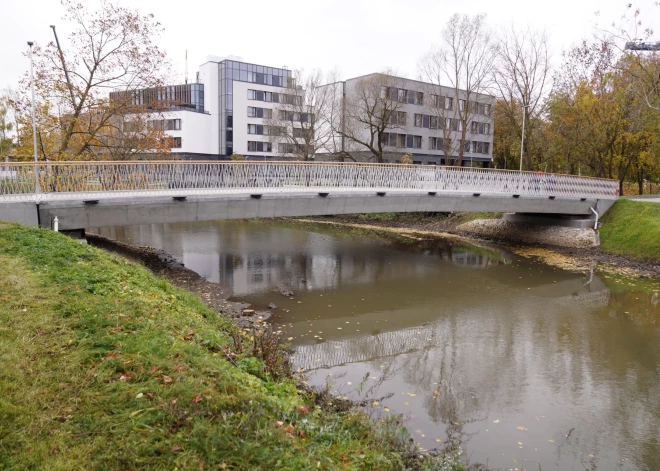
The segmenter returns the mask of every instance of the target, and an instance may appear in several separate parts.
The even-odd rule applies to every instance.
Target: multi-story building
[[[267,123],[278,103],[285,103],[296,99],[296,88],[292,82],[292,71],[285,68],[277,68],[245,63],[235,60],[225,59],[214,61],[210,60],[201,66],[194,83],[131,92],[135,103],[149,107],[150,103],[156,105],[162,118],[155,120],[152,125],[160,127],[171,139],[173,153],[182,158],[193,159],[228,159],[234,154],[244,155],[247,159],[270,159],[286,157],[286,154],[278,153],[270,140]],[[120,96],[123,92],[112,92],[111,98]]]
[[[173,153],[182,158],[193,159],[228,159],[234,154],[242,155],[247,159],[271,160],[293,158],[296,133],[293,131],[294,143],[277,142],[274,118],[293,111],[284,111],[301,104],[303,93],[295,83],[292,72],[286,68],[267,67],[230,59],[207,60],[200,68],[194,83],[130,92],[135,104],[157,107],[161,116],[150,124],[163,130],[170,138]],[[404,154],[409,154],[413,162],[419,164],[446,164],[458,159],[458,147],[463,144],[463,165],[489,166],[492,159],[494,97],[461,91],[417,81],[380,74],[370,74],[329,85],[338,91],[342,104],[336,111],[346,115],[346,108],[359,106],[358,90],[367,82],[377,83],[378,98],[390,108],[386,132],[379,132],[384,161],[399,162]],[[338,158],[349,153],[352,159],[373,160],[373,153],[359,143],[359,135],[354,140],[342,134],[333,139],[333,149],[325,149],[319,159]],[[364,125],[357,133],[369,133]],[[115,97],[128,92],[112,92]]]
[[[371,133],[378,129],[374,137],[380,135],[383,161],[399,162],[404,154],[408,154],[415,164],[445,164],[456,163],[462,146],[462,165],[490,167],[492,160],[495,97],[446,87],[424,82],[376,73],[350,79],[332,85],[343,97],[343,111],[345,126],[354,127],[350,131],[345,129],[335,141],[339,140],[341,149],[334,149],[330,152],[340,155],[344,153],[361,160],[373,160],[374,154],[359,142],[369,142]],[[380,120],[385,119],[389,121],[381,126]]]

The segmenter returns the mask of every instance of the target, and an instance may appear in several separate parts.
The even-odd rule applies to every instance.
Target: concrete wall
[[[30,202],[18,202],[14,203],[0,203],[0,221],[17,222],[25,225],[34,226],[38,226],[39,224],[37,208],[37,204]]]
[[[323,197],[315,192],[289,194],[264,192],[259,200],[246,194],[200,197],[190,197],[184,201],[175,201],[171,198],[109,199],[92,205],[81,202],[55,202],[41,203],[39,211],[42,224],[57,216],[61,230],[72,229],[158,223],[184,222],[214,220],[366,213],[391,212],[473,212],[478,211],[571,214],[589,215],[591,206],[599,203],[595,200],[564,199],[558,198],[552,200],[540,197],[523,197],[517,198],[501,195],[443,194],[430,195],[426,192],[388,193],[384,196],[379,196],[374,192],[330,192],[329,196]],[[5,214],[0,212],[0,220]]]

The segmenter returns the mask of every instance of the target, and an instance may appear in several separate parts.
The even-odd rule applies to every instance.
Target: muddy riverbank
[[[592,269],[631,276],[650,277],[660,277],[660,262],[652,260],[640,260],[630,257],[606,253],[599,247],[585,247],[579,248],[558,246],[547,244],[528,244],[480,237],[468,231],[463,230],[461,226],[482,217],[482,214],[473,215],[466,213],[444,215],[424,215],[412,214],[390,215],[348,215],[305,218],[303,221],[337,224],[355,228],[360,227],[371,230],[378,229],[400,233],[417,234],[421,236],[457,237],[473,243],[482,241],[510,248],[520,255],[540,258],[546,263],[561,268],[581,270],[588,270]],[[489,219],[501,215],[489,215]]]

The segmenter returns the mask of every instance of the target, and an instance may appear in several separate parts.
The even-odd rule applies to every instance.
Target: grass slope
[[[619,199],[609,211],[603,216],[600,231],[601,249],[606,252],[619,255],[627,255],[639,259],[647,259],[660,262],[660,203],[655,203],[636,201],[625,199]]]
[[[0,465],[0,469],[92,470],[97,469],[238,469],[242,470],[307,469],[399,469],[404,467],[399,440],[406,435],[392,425],[374,427],[358,412],[332,413],[317,406],[289,380],[272,380],[255,357],[236,358],[236,367],[224,355],[235,326],[209,309],[197,297],[176,288],[141,267],[57,233],[0,222]]]

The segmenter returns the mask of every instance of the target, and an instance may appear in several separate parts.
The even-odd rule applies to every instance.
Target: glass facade
[[[156,109],[160,111],[175,110],[186,110],[204,113],[204,85],[200,83],[193,83],[181,85],[170,85],[159,87],[135,90],[110,92],[110,99],[117,101],[127,101],[136,106],[143,106],[149,109]]]
[[[232,139],[233,123],[234,108],[233,97],[233,81],[239,81],[278,87],[294,87],[293,79],[291,70],[246,63],[227,59],[218,63],[219,88],[220,130],[220,155],[232,156],[234,147]],[[238,112],[245,113],[244,109]]]

